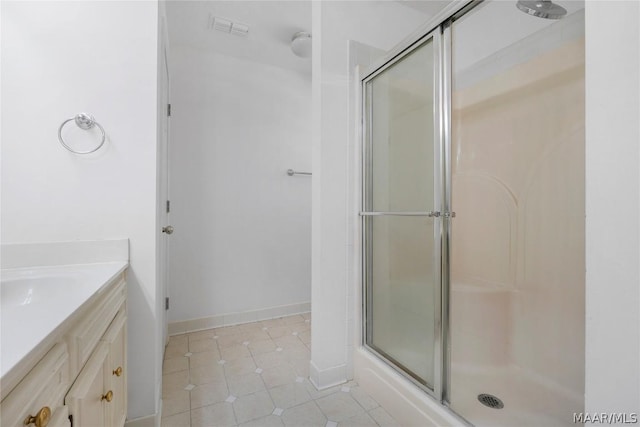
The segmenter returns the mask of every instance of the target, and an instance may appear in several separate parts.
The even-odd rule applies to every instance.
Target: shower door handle
[[[441,216],[441,212],[437,211],[424,211],[422,212],[359,212],[359,216],[417,216],[436,217],[436,218]]]

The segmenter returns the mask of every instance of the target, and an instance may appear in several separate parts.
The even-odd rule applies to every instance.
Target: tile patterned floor
[[[371,426],[391,427],[399,424],[354,382],[319,391],[308,381],[310,352],[310,315],[303,314],[260,322],[208,330],[171,337],[165,355],[163,370],[163,394],[162,427],[254,426],[259,427],[284,426],[304,427]]]

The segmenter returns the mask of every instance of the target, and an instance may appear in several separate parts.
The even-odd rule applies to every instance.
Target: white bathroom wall
[[[301,303],[309,304],[311,289],[311,178],[307,176],[287,176],[286,169],[311,172],[311,75],[195,48],[178,46],[172,48],[171,72],[172,76],[171,163],[170,185],[171,197],[171,220],[176,232],[171,237],[170,286],[171,305],[170,322],[214,317],[207,325],[215,325],[222,320],[227,322],[256,320],[267,313],[254,311]],[[223,317],[232,313],[243,314]]]
[[[352,262],[354,239],[349,227],[353,225],[354,211],[347,215],[348,197],[353,151],[349,145],[352,129],[349,120],[349,40],[355,41],[386,51],[428,20],[427,15],[396,2],[359,1],[355,2],[313,2],[314,67],[313,73],[314,113],[313,144],[313,167],[314,171],[312,208],[314,215],[312,222],[312,312],[313,316],[311,378],[315,385],[322,388],[341,382],[352,376],[351,362],[353,336],[354,332],[351,309],[353,296],[349,291],[354,272],[359,267]]]
[[[586,1],[586,10],[586,265],[586,348],[585,409],[589,412],[620,412],[640,414],[640,152],[639,148],[640,130],[640,3],[621,1]]]
[[[128,274],[129,398],[129,419],[153,414],[159,410],[155,397],[160,369],[155,353],[159,318],[156,308],[155,242],[156,236],[156,92],[158,17],[158,2],[21,2],[3,1],[1,5],[2,120],[2,218],[1,223],[2,243],[38,242],[130,238],[130,267]],[[104,147],[94,154],[82,156],[69,153],[57,142],[57,130],[62,121],[80,112],[89,112],[103,125],[108,137]],[[75,131],[71,123],[67,135],[79,144],[96,138],[95,133]]]

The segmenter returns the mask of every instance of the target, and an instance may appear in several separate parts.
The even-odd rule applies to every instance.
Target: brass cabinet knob
[[[111,402],[113,398],[113,393],[110,389],[106,394],[101,397],[101,401],[104,400],[108,401],[106,402]]]
[[[39,410],[35,416],[28,415],[24,421],[24,425],[35,424],[36,427],[46,427],[50,421],[51,415],[51,411],[49,407],[45,406]]]
[[[119,367],[113,371],[113,375],[120,377],[121,376],[123,371],[122,367]]]

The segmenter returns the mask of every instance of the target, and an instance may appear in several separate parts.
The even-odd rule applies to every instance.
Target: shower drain
[[[491,408],[498,409],[502,409],[504,406],[503,402],[497,397],[493,395],[489,394],[479,394],[477,398],[484,405]]]

